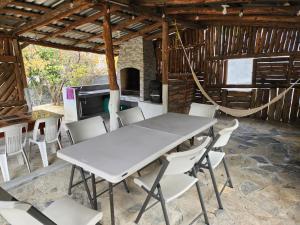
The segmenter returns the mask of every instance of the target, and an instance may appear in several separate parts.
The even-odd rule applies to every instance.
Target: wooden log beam
[[[78,47],[71,45],[65,45],[54,43],[49,42],[45,41],[35,40],[30,38],[24,37],[20,37],[17,39],[21,42],[24,42],[28,44],[32,44],[37,45],[48,47],[61,49],[66,50],[77,51],[84,52],[88,52],[100,54],[103,54],[104,52],[100,50],[96,50],[93,48],[86,48]]]
[[[242,11],[244,16],[249,15],[265,15],[263,14],[272,15],[286,15],[295,16],[299,10],[300,6],[299,7],[295,6],[278,6],[274,7],[266,6],[250,6],[252,7],[246,6],[242,6],[244,7],[231,7],[227,8],[227,15],[238,15]],[[220,7],[216,8],[210,7],[193,7],[190,6],[186,7],[178,7],[166,8],[165,10],[166,14],[172,15],[185,14],[209,15],[223,15],[223,9]]]
[[[123,21],[117,24],[118,25],[111,26],[112,32],[115,31],[122,30],[127,27],[131,25],[142,21],[146,19],[148,17],[144,16],[138,16],[131,20],[129,19]],[[102,31],[101,33],[95,34],[81,40],[75,43],[74,45],[77,45],[82,43],[87,42],[93,39],[94,38],[103,38],[103,36]]]
[[[152,6],[150,7],[157,6],[176,5],[186,5],[205,4],[218,4],[216,3],[223,4],[238,3],[242,3],[259,2],[259,0],[187,0],[189,1],[185,0],[135,0],[134,3],[144,6]],[[277,2],[279,1],[283,2],[287,2],[284,0],[278,0]]]
[[[43,14],[27,11],[19,9],[9,8],[3,8],[5,9],[0,9],[0,14],[12,14],[17,17],[17,15],[22,15],[20,16],[27,17],[36,18],[42,15]]]
[[[296,16],[271,16],[273,15],[267,16],[246,16],[240,17],[237,15],[225,15],[221,16],[217,15],[203,15],[193,16],[187,15],[189,16],[184,16],[184,18],[188,20],[201,21],[211,21],[240,22],[277,22],[284,23],[282,22],[289,23],[299,23],[300,21],[300,17]],[[180,17],[183,17],[182,14]]]
[[[6,6],[17,6],[25,8],[30,9],[46,12],[51,11],[51,8],[49,8],[45,6],[34,4],[27,2],[11,1],[13,2],[11,2]]]
[[[163,83],[162,92],[163,112],[166,113],[168,112],[168,84],[169,56],[169,46],[168,48],[169,42],[169,28],[168,21],[164,19],[162,21],[162,85]]]
[[[105,9],[105,12],[103,24],[103,36],[105,48],[106,60],[108,68],[109,82],[110,90],[119,90],[116,74],[115,63],[113,49],[112,33],[110,21],[110,10],[108,6],[106,5],[104,11]]]
[[[1,0],[0,4],[0,8],[4,7],[9,4],[9,3],[13,1],[14,0]]]
[[[116,41],[114,41],[114,45],[118,45],[121,44],[121,43],[129,40],[136,37],[145,35],[145,34],[150,32],[161,27],[162,26],[161,22],[156,22],[158,23],[155,23],[151,25],[147,26],[136,32],[132,34],[125,35],[120,38],[116,39]]]
[[[36,19],[15,30],[14,32],[16,35],[20,35],[26,32],[34,29],[40,27],[47,25],[64,18],[69,16],[77,12],[79,12],[92,6],[94,4],[93,3],[82,0],[78,0],[71,3],[69,2],[63,3],[60,5],[55,9],[48,13],[47,13]]]
[[[143,36],[147,33],[159,28],[162,26],[160,21],[151,25],[147,26],[136,32],[132,34],[125,35],[120,38],[115,39],[113,43],[113,45],[119,45],[123,42],[127,41],[131,39],[139,36]],[[103,44],[95,48],[95,50],[103,50],[105,46]]]
[[[103,24],[103,37],[105,45],[106,63],[107,63],[109,79],[110,95],[109,105],[110,121],[110,130],[116,130],[119,126],[119,122],[116,114],[119,110],[120,106],[120,94],[119,87],[117,81],[116,70],[115,66],[114,53],[112,37],[112,30],[110,22],[110,9],[108,5],[105,5],[105,12]]]
[[[74,22],[69,25],[65,26],[65,27],[47,35],[44,39],[43,37],[42,40],[49,39],[47,38],[55,37],[62,34],[67,32],[81,25],[92,22],[98,19],[104,15],[104,11],[100,11],[102,12],[98,12],[92,15],[80,20],[78,20]]]
[[[22,101],[3,101],[5,102],[0,101],[0,107],[8,107],[17,106],[21,106],[26,104],[26,101],[24,100],[20,100]]]

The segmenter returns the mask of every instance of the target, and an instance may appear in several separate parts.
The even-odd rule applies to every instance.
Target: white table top
[[[81,167],[86,171],[90,172],[112,183],[116,183],[121,181],[155,160],[191,137],[205,130],[216,123],[217,119],[211,119],[196,117],[180,114],[169,113],[148,120],[121,128],[117,130],[94,138],[87,141],[70,146],[57,152],[57,156],[64,160]]]
[[[182,137],[186,140],[193,137],[201,132],[202,132],[214,125],[217,121],[217,119],[203,118],[205,117],[190,116],[185,114],[173,113],[169,113],[159,116],[155,117],[133,124],[136,126],[143,127],[151,129],[158,130],[173,134],[178,135]]]

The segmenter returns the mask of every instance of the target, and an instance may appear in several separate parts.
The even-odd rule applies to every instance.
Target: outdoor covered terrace
[[[71,0],[6,0],[0,2],[0,164],[1,168],[0,189],[0,224],[43,224],[47,225],[126,224],[254,224],[288,224],[295,225],[300,223],[300,179],[299,175],[300,123],[300,3],[296,0],[193,0],[189,1],[179,0]],[[104,116],[98,115],[79,117],[71,121],[66,109],[71,105],[64,101],[64,110],[51,107],[33,111],[21,51],[29,45],[38,45],[67,50],[105,54],[108,71],[109,114]],[[67,100],[77,100],[78,93],[74,87],[65,87],[64,96]],[[124,102],[130,102],[126,110],[119,110]]]

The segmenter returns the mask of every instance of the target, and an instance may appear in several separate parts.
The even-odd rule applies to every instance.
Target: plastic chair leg
[[[4,181],[6,182],[10,180],[9,170],[8,169],[7,158],[5,154],[1,154],[0,157],[0,165],[3,176]]]
[[[58,137],[57,141],[60,151],[62,148],[62,146],[60,141]]]
[[[45,167],[47,167],[49,165],[48,161],[47,152],[46,143],[44,142],[39,142],[38,145],[40,152],[44,168]]]
[[[22,155],[26,164],[27,168],[29,172],[30,174],[31,172],[31,170],[28,158],[26,155],[26,154],[23,149],[22,154]]]
[[[228,182],[229,187],[232,188],[233,188],[233,186],[231,178],[228,167],[227,168],[227,164],[225,158],[223,158],[223,161],[222,159],[224,166]]]

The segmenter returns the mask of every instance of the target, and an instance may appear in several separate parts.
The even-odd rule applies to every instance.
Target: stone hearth
[[[121,99],[129,101],[144,101],[149,99],[149,82],[156,79],[156,63],[154,49],[152,41],[147,41],[142,37],[138,37],[123,43],[120,47],[120,51],[118,59],[117,68],[117,72],[119,87],[121,87]],[[139,87],[140,89],[139,94],[135,95],[126,94],[126,91],[122,93],[122,87],[127,86],[123,84],[122,85],[121,72],[128,68],[132,68],[139,71]],[[130,74],[127,75],[130,76]]]

